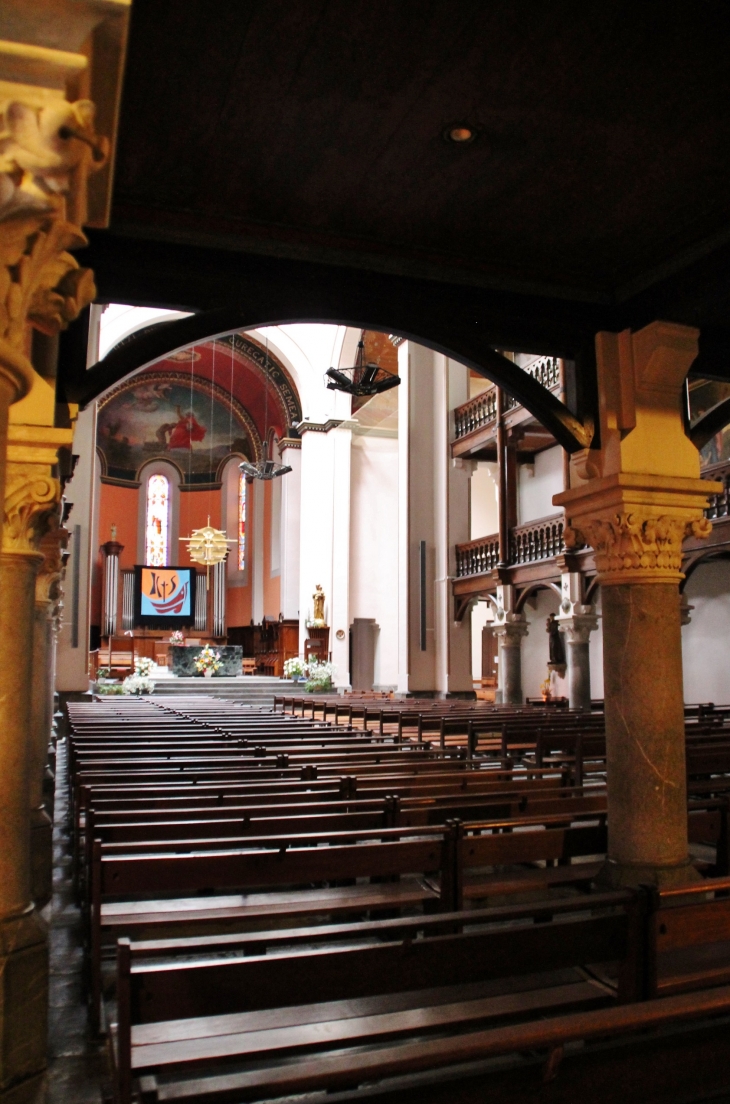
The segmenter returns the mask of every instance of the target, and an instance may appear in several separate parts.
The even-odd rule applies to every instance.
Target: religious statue
[[[325,596],[320,584],[317,584],[313,596],[313,615],[312,624],[316,627],[324,627],[326,624],[324,613]]]
[[[558,622],[554,613],[550,613],[546,622],[546,630],[549,636],[549,667],[552,669],[561,669],[560,673],[564,674],[566,663],[565,647],[563,637],[560,631]]]

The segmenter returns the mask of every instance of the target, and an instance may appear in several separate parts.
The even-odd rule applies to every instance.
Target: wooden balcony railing
[[[564,550],[563,541],[564,515],[562,513],[543,518],[512,529],[510,533],[510,563],[515,564],[523,564],[547,559],[559,554]]]
[[[458,439],[494,421],[496,417],[496,388],[491,388],[459,407],[455,409],[455,438]]]
[[[511,565],[525,564],[548,559],[563,552],[563,538],[564,514],[557,514],[511,529],[509,543]],[[456,547],[456,577],[463,577],[487,573],[495,569],[499,562],[499,535],[494,534]]]
[[[499,559],[499,540],[498,535],[493,535],[464,544],[456,546],[456,577],[462,577],[488,573],[498,566]]]
[[[702,477],[723,483],[725,489],[718,494],[709,496],[709,503],[704,512],[706,517],[711,520],[730,516],[730,461],[724,461],[710,466],[701,471]]]
[[[496,386],[489,389],[455,409],[455,439],[457,440],[494,421],[496,417]],[[543,356],[536,359],[523,370],[548,389],[552,389],[560,385],[560,366],[558,357]],[[504,398],[504,410],[508,411],[520,405],[517,400],[505,393]]]

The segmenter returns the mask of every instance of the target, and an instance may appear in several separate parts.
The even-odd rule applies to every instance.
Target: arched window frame
[[[156,473],[148,477],[145,510],[144,556],[143,562],[146,566],[163,567],[168,566],[170,561],[171,544],[169,531],[171,517],[170,503],[171,493],[170,481],[164,473]]]
[[[168,525],[167,566],[179,564],[179,528],[180,506],[180,488],[181,478],[179,469],[172,463],[161,460],[154,460],[143,466],[139,473],[139,500],[138,523],[137,563],[146,564],[146,554],[147,507],[150,481],[153,477],[160,475],[165,477],[168,481],[169,496],[168,501]]]

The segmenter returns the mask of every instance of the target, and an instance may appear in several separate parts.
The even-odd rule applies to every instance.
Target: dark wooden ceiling
[[[714,251],[730,238],[730,70],[722,0],[607,0],[593,4],[578,0],[171,0],[135,0],[116,171],[112,229],[119,233],[503,289],[521,290],[596,303],[618,303]],[[445,127],[462,122],[478,128],[477,140],[461,147],[443,139]]]

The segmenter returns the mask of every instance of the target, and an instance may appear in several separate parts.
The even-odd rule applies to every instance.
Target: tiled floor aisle
[[[87,1027],[87,1009],[82,1000],[82,977],[81,916],[74,900],[71,879],[71,849],[67,818],[66,755],[65,742],[58,745],[53,843],[54,853],[54,898],[45,911],[50,923],[50,982],[48,1104],[102,1104],[102,1084],[109,1079],[104,1047],[89,1039]]]

